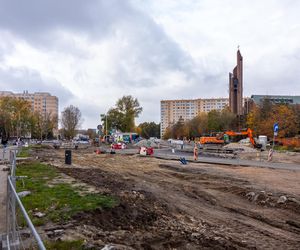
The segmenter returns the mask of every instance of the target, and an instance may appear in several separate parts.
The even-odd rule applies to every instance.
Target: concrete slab
[[[0,235],[4,233],[5,233],[6,227],[6,215],[7,197],[7,181],[8,171],[3,171],[3,170],[8,167],[5,165],[0,165]]]

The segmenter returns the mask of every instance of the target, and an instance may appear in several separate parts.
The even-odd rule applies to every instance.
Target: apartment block
[[[171,126],[180,120],[184,120],[184,121],[192,119],[202,112],[208,112],[212,110],[221,110],[225,108],[225,106],[229,105],[229,98],[211,98],[209,99],[203,99],[169,100],[161,100],[161,129],[160,133],[162,137],[167,127]]]
[[[23,93],[15,93],[8,91],[0,91],[0,97],[9,96],[9,97],[20,98],[24,99],[30,102],[31,104],[31,108],[33,112],[37,112],[43,115],[44,116],[46,116],[46,114],[50,114],[53,117],[58,117],[58,98],[55,96],[50,95],[50,93],[44,92],[27,93],[29,92],[27,91],[23,91]]]

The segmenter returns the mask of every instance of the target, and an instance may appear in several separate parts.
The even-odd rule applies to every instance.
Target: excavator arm
[[[256,142],[254,139],[253,135],[253,131],[249,128],[245,131],[238,132],[232,131],[226,131],[225,134],[229,135],[227,136],[232,136],[247,135],[250,141],[254,148],[261,148],[262,145],[257,143]]]
[[[241,135],[249,137],[250,141],[254,148],[260,148],[263,146],[260,144],[256,143],[253,136],[253,132],[249,127],[246,131],[236,132],[231,130],[220,134],[214,137],[201,137],[200,140],[200,144],[223,144],[226,142],[222,139],[224,135],[225,134],[229,136],[239,136]]]

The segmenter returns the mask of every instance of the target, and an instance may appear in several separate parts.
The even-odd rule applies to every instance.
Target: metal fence
[[[10,158],[9,151],[10,150],[6,149],[8,148],[1,145],[0,148],[0,163],[3,164],[4,164],[8,162]]]
[[[7,198],[6,221],[6,235],[2,241],[2,245],[3,249],[42,249],[46,249],[40,237],[30,219],[22,203],[16,190],[16,182],[18,178],[16,175],[16,158],[17,150],[10,150],[10,174],[7,180]]]

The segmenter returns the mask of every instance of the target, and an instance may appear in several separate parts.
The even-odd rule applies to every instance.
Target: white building
[[[212,98],[208,99],[189,99],[183,100],[185,99],[179,100],[161,100],[161,131],[160,133],[162,137],[167,127],[174,124],[180,120],[178,119],[183,119],[184,121],[192,119],[202,112],[208,112],[212,110],[221,110],[228,106],[229,102],[229,98]]]

